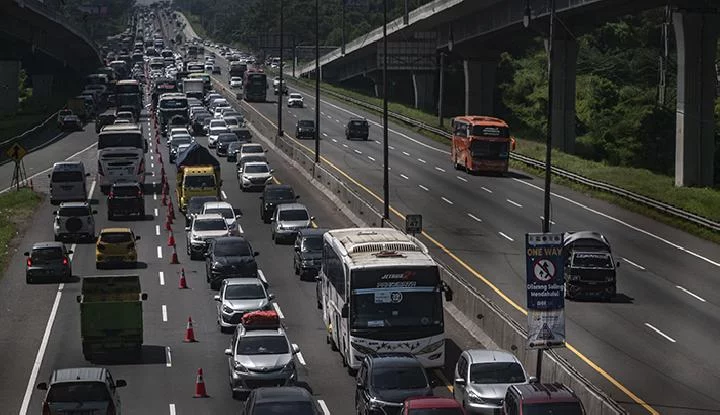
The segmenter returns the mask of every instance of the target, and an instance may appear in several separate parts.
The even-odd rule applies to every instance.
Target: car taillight
[[[32,266],[32,260],[31,258],[27,258],[27,266],[30,267]]]
[[[43,410],[42,414],[45,415],[52,415],[51,412],[49,405],[47,402],[44,402],[43,405]]]
[[[113,199],[114,197],[114,192],[111,191],[108,195],[109,200],[110,199]]]
[[[67,266],[69,263],[68,258],[66,257],[64,258],[63,259],[63,265]]]

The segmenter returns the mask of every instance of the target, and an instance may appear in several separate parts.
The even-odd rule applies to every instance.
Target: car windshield
[[[264,153],[262,146],[258,145],[254,145],[250,146],[246,145],[242,147],[242,151],[243,153],[252,154],[257,154]]]
[[[214,188],[215,186],[215,177],[212,175],[194,175],[192,176],[185,176],[184,183],[185,187],[190,188],[205,188],[209,187]]]
[[[308,212],[302,209],[294,209],[292,210],[281,210],[278,215],[280,221],[304,221],[309,219]]]
[[[194,222],[194,231],[216,231],[227,230],[226,222],[222,219],[206,219],[204,220],[198,220]]]
[[[300,415],[314,415],[316,413],[311,402],[293,402],[284,401],[280,402],[266,402],[255,405],[255,413],[266,415],[283,415],[287,414]]]
[[[264,164],[260,165],[246,165],[244,168],[244,172],[247,173],[265,173],[269,172],[268,166]]]
[[[302,252],[322,252],[323,242],[322,236],[315,236],[311,237],[307,237],[303,239],[302,244]]]
[[[503,384],[520,383],[525,382],[525,375],[522,366],[515,362],[493,362],[491,363],[479,363],[470,365],[470,382],[476,384]]]
[[[297,99],[301,99],[303,97],[299,94],[294,94],[294,93],[289,95],[289,98]]]
[[[236,126],[239,124],[237,119],[232,117],[225,117],[224,120],[228,126]]]
[[[240,338],[237,344],[236,353],[238,355],[261,355],[284,354],[289,353],[289,346],[285,336],[271,335],[269,336],[250,336]]]
[[[547,403],[540,403],[524,404],[522,410],[523,415],[583,415],[584,413],[581,406],[578,402],[549,402]]]
[[[100,241],[107,243],[123,243],[132,242],[133,238],[129,232],[103,232],[100,236]]]
[[[250,131],[246,129],[240,129],[235,132],[236,134],[239,138],[248,139],[252,136]]]
[[[250,284],[237,284],[235,285],[228,285],[225,290],[225,299],[232,300],[262,299],[267,298],[263,289],[260,285]]]
[[[236,141],[238,141],[238,137],[236,135],[232,134],[223,134],[219,135],[218,140],[219,142],[228,143]]]
[[[227,126],[226,122],[223,120],[212,120],[214,121],[210,121],[210,128],[220,128],[218,127],[226,128]]]
[[[63,256],[62,250],[58,247],[48,247],[46,248],[37,248],[32,250],[31,257],[34,260],[41,260],[39,261],[46,260],[44,261],[50,260],[54,260],[61,259]]]
[[[573,262],[572,263],[573,267],[588,268],[596,268],[611,269],[613,266],[611,256],[605,253],[576,253],[573,258]]]
[[[177,147],[183,144],[188,144],[188,145],[192,142],[192,138],[189,136],[174,136],[172,140],[172,145]]]
[[[86,180],[84,176],[81,171],[56,171],[52,173],[51,182],[78,182]]]
[[[289,188],[266,188],[265,195],[265,200],[291,200],[295,199],[295,196],[293,190]]]
[[[221,215],[223,218],[227,219],[231,219],[235,217],[233,210],[229,208],[207,208],[209,209],[205,209],[203,213],[208,214],[212,214],[216,213]]]
[[[314,127],[314,121],[308,120],[300,120],[302,121],[298,121],[298,127],[308,128],[313,127]]]
[[[200,212],[203,208],[205,202],[213,201],[217,201],[216,197],[209,196],[205,197],[192,197],[188,203],[188,213],[196,213]]]
[[[64,207],[59,210],[58,215],[62,217],[69,217],[88,216],[90,213],[88,207]]]
[[[418,366],[400,366],[380,367],[374,368],[372,375],[372,383],[375,388],[381,390],[406,389],[417,389],[424,388],[428,386],[427,380],[422,367]]]
[[[408,411],[408,415],[462,415],[464,414],[458,406],[457,408],[425,408],[411,409]]]
[[[221,257],[234,256],[242,256],[247,257],[252,256],[251,248],[249,244],[245,240],[241,239],[232,239],[230,240],[222,240],[216,241],[215,245],[213,248],[214,254]]]
[[[67,402],[78,403],[94,401],[95,402],[110,401],[111,399],[107,388],[104,383],[98,382],[63,382],[52,385],[48,392],[47,399],[48,402]]]
[[[135,186],[113,186],[111,193],[115,196],[141,196],[139,187]]]
[[[367,126],[367,122],[365,121],[351,121],[350,123],[350,127],[355,128],[362,128]]]

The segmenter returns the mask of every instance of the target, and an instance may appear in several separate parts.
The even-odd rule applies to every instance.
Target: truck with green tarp
[[[138,275],[83,276],[82,282],[81,295],[77,296],[77,301],[80,305],[81,333],[82,349],[85,360],[92,361],[100,357],[127,356],[137,360],[141,359],[143,339],[143,316],[142,301],[147,300],[147,294],[141,292],[140,279]]]

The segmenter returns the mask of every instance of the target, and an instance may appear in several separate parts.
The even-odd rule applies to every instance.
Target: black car
[[[218,139],[216,145],[216,152],[217,156],[228,156],[228,148],[231,143],[235,142],[239,142],[238,136],[233,133],[222,133],[218,135]]]
[[[197,214],[201,214],[205,202],[210,202],[219,201],[218,197],[214,196],[194,196],[189,199],[185,213],[186,226],[190,226],[192,222],[192,217]]]
[[[301,139],[305,138],[314,139],[315,137],[315,122],[312,120],[299,120],[296,124],[296,131],[295,135],[297,139]]]
[[[238,141],[233,141],[235,142],[231,142],[228,146],[227,153],[227,161],[232,162],[237,162],[237,154],[240,150],[241,147],[243,143],[242,143]]]
[[[97,116],[95,120],[95,130],[98,134],[104,126],[108,125],[112,125],[115,121],[115,114],[111,113],[105,113]]]
[[[229,278],[258,278],[258,269],[255,257],[260,254],[253,250],[251,244],[242,236],[227,236],[210,240],[206,254],[206,279],[212,289],[218,290],[223,280]]]
[[[323,236],[328,229],[307,228],[299,231],[296,238],[294,246],[294,259],[293,264],[295,274],[300,276],[301,279],[315,277],[318,273],[321,263],[323,247]]]
[[[391,415],[400,414],[403,402],[408,398],[419,396],[433,396],[432,388],[423,365],[412,355],[408,353],[383,353],[365,357],[357,374],[356,381],[355,406],[358,414],[386,414]]]
[[[191,124],[192,130],[195,135],[205,135],[206,132],[204,128],[208,121],[214,117],[208,112],[201,112],[195,115],[194,114]]]
[[[249,129],[245,128],[239,128],[235,130],[234,131],[234,132],[237,136],[239,140],[240,141],[244,143],[248,143],[252,141],[252,134]]]
[[[364,140],[368,140],[369,136],[369,124],[367,120],[358,118],[354,118],[349,120],[347,124],[345,129],[345,133],[346,139],[351,140],[349,139],[358,138]]]
[[[107,201],[108,219],[112,220],[118,215],[130,215],[135,214],[142,218],[145,218],[145,207],[142,186],[136,182],[117,182],[111,186]]]
[[[260,197],[261,203],[260,209],[261,219],[266,223],[270,223],[273,214],[276,206],[283,203],[294,203],[299,197],[294,191],[290,185],[282,185],[270,184],[265,186],[263,193]]]
[[[323,413],[314,400],[311,394],[304,388],[296,386],[276,386],[272,387],[262,387],[252,390],[246,402],[242,414],[247,415],[289,414],[296,415],[320,415]]]

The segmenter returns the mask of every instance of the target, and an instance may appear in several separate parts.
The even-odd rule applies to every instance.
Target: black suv
[[[293,203],[300,197],[295,194],[293,188],[289,185],[277,185],[273,184],[271,185],[266,185],[260,198],[261,202],[260,210],[261,218],[265,223],[270,223],[276,206],[283,203]]]
[[[311,394],[304,388],[297,386],[276,386],[272,387],[263,387],[255,389],[251,392],[244,406],[243,415],[278,414],[307,415],[319,415],[323,413],[314,400]]]
[[[111,186],[107,201],[108,211],[108,220],[114,219],[116,215],[128,215],[135,214],[142,218],[146,217],[142,185],[136,182],[117,182]]]
[[[108,369],[96,367],[83,367],[79,368],[70,368],[58,369],[53,371],[48,382],[38,383],[37,389],[47,391],[42,403],[43,409],[42,414],[97,413],[106,413],[110,414],[119,413],[121,409],[121,401],[117,388],[126,386],[126,381],[121,379],[114,380]]]
[[[214,196],[195,196],[190,198],[188,202],[187,207],[185,213],[185,227],[192,225],[192,217],[197,214],[201,214],[205,202],[214,202],[219,201],[218,197]]]
[[[228,236],[210,240],[206,256],[206,279],[212,289],[218,290],[223,280],[229,278],[256,278],[258,275],[258,267],[255,258],[259,253],[253,250],[251,244],[242,236]]]
[[[299,120],[296,124],[296,131],[295,135],[297,139],[301,139],[305,138],[314,139],[315,137],[315,122],[312,120]]]
[[[413,355],[406,353],[385,353],[365,357],[357,374],[356,383],[355,403],[357,414],[367,415],[384,414],[391,415],[400,414],[405,399],[418,396],[433,396],[432,387],[423,366]]]
[[[345,133],[346,139],[351,140],[349,139],[358,138],[364,140],[368,140],[369,136],[369,124],[367,120],[358,118],[354,118],[349,120],[345,128]]]
[[[295,274],[300,276],[301,279],[315,277],[320,269],[323,249],[323,236],[328,229],[307,228],[299,230],[294,245],[294,259],[293,264]]]

